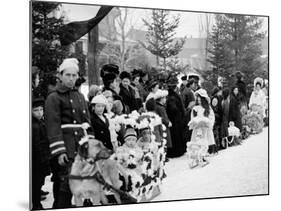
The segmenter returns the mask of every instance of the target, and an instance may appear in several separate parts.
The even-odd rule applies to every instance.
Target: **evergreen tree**
[[[46,97],[48,90],[48,85],[57,83],[55,77],[56,71],[59,65],[62,61],[68,54],[68,47],[61,47],[59,40],[59,33],[60,29],[63,25],[63,17],[58,19],[50,16],[50,13],[58,8],[60,5],[59,3],[47,2],[32,2],[32,66],[37,66],[40,70],[40,82],[39,86],[36,90],[35,96],[41,96]]]
[[[166,67],[166,59],[172,56],[176,55],[181,51],[186,39],[187,38],[183,38],[176,40],[175,37],[175,30],[178,26],[180,20],[180,16],[173,16],[172,19],[169,15],[169,11],[163,10],[152,10],[152,23],[149,23],[147,20],[143,19],[143,21],[148,30],[146,34],[146,38],[147,44],[141,42],[142,46],[152,53],[152,54],[156,55],[157,61],[157,65],[159,65],[159,57],[163,59],[164,70]]]
[[[227,14],[225,15],[216,15],[216,24],[213,30],[211,40],[211,48],[209,51],[210,55],[208,60],[213,66],[212,72],[216,78],[219,74],[228,80],[229,87],[233,85],[235,81],[231,76],[237,71],[241,71],[245,75],[244,79],[247,85],[252,84],[254,79],[263,67],[263,63],[261,59],[262,52],[261,45],[261,40],[265,38],[265,33],[261,32],[262,20],[260,17],[253,16]]]

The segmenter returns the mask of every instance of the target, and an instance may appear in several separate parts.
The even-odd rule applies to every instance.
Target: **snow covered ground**
[[[220,151],[218,155],[210,158],[210,164],[202,168],[190,169],[188,168],[185,156],[179,158],[171,159],[166,165],[167,178],[163,182],[161,194],[152,201],[178,200],[183,199],[202,198],[232,196],[250,195],[259,194],[268,194],[268,128],[264,128],[262,133],[249,137],[242,145],[228,148],[227,150]]]
[[[240,146],[231,147],[222,151],[216,156],[209,158],[210,164],[202,168],[189,169],[187,163],[186,156],[172,159],[166,164],[166,168],[167,178],[164,179],[160,195],[153,199],[153,201],[179,200],[183,199],[206,198],[214,197],[237,196],[245,195],[266,194],[268,193],[268,128],[264,128],[262,133],[250,137]],[[48,194],[46,201],[42,201],[43,207],[47,208],[51,208],[53,200],[52,194]],[[51,193],[52,188],[52,184],[47,176],[45,185],[42,189],[47,190]]]

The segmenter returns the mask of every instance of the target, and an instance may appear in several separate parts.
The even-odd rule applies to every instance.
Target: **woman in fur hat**
[[[184,115],[185,113],[183,103],[181,98],[177,92],[176,93],[178,81],[176,77],[172,77],[168,82],[168,95],[166,105],[166,109],[168,117],[173,125],[170,128],[172,144],[172,147],[167,149],[167,157],[171,158],[176,157],[182,156],[185,152],[186,148],[185,146],[184,133],[183,128],[184,130]]]
[[[212,148],[216,145],[213,132],[213,128],[215,121],[215,116],[213,111],[210,105],[210,99],[208,95],[206,90],[205,90],[201,88],[195,92],[196,101],[196,105],[193,108],[191,112],[191,119],[189,123],[188,124],[191,129],[193,129],[191,139],[190,143],[191,142],[196,142],[198,133],[200,132],[201,136],[200,140],[202,140],[205,144],[207,150]],[[205,151],[203,157],[207,156],[207,151]],[[204,158],[203,161],[205,161]]]

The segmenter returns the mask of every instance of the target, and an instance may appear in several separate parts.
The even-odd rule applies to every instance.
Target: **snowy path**
[[[166,165],[167,178],[163,182],[162,189],[162,193],[152,201],[178,200],[182,199],[203,198],[215,197],[232,196],[245,195],[264,194],[268,193],[268,128],[264,128],[263,133],[249,137],[242,145],[229,148],[219,152],[219,155],[209,158],[211,163],[203,168],[192,169],[192,170],[187,167],[186,158],[185,156],[179,158],[171,159]]]
[[[166,165],[166,169],[167,177],[163,182],[160,195],[153,199],[153,201],[179,200],[184,199],[200,198],[219,197],[245,195],[264,194],[268,193],[268,128],[264,128],[263,132],[257,135],[254,135],[244,141],[242,145],[229,148],[220,152],[217,156],[209,158],[210,164],[203,168],[191,169],[188,168],[187,164],[186,155],[179,158],[171,159]],[[53,199],[52,194],[48,194],[46,201],[42,201],[43,207],[47,208],[51,208]],[[45,185],[42,189],[47,190],[51,193],[52,188],[52,184],[47,176]]]

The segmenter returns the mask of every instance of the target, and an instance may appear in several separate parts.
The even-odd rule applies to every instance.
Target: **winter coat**
[[[170,121],[166,112],[166,110],[165,106],[157,102],[156,104],[155,111],[162,119],[162,122],[166,127],[167,138],[166,136],[167,143],[167,147],[169,148],[172,147],[172,144],[170,130],[169,126],[168,126]]]
[[[50,154],[49,143],[47,137],[46,130],[44,122],[34,117],[32,117],[32,170],[39,173],[43,177],[49,175],[50,171],[50,164],[49,162],[50,158]]]
[[[126,88],[121,84],[120,85],[120,90],[119,94],[122,98],[123,99],[123,103],[129,108],[129,111],[127,113],[133,112],[132,111],[137,109],[136,102],[135,93],[132,87],[129,86],[128,89]]]
[[[233,121],[234,122],[236,127],[240,129],[241,132],[242,130],[242,124],[240,108],[240,100],[238,96],[235,96],[232,92],[230,97],[229,112],[229,121]]]
[[[239,100],[242,102],[247,102],[247,96],[248,98],[247,93],[247,88],[245,82],[241,80],[237,80],[236,85],[238,88],[241,99]]]
[[[111,142],[111,138],[109,128],[109,120],[107,119],[105,115],[103,115],[105,119],[105,122],[100,118],[93,112],[92,114],[91,112],[91,121],[95,136],[95,138],[99,140],[103,143],[105,147],[112,150],[113,148],[113,146]]]
[[[172,127],[170,128],[172,144],[172,148],[168,149],[167,154],[168,157],[177,157],[183,155],[186,149],[185,145],[184,134],[184,130],[183,132],[184,126],[184,113],[185,115],[183,104],[181,98],[175,91],[169,89],[169,93],[167,98],[166,107],[167,114],[172,124]]]
[[[136,107],[137,112],[143,105],[142,102],[143,104],[143,100],[141,98],[139,90],[137,86],[133,83],[131,83],[131,87],[132,87],[135,93]]]
[[[69,159],[74,159],[77,152],[78,147],[78,143],[84,135],[84,132],[82,128],[78,128],[70,127],[62,128],[63,125],[66,126],[66,124],[79,124],[86,123],[90,124],[90,117],[87,104],[84,97],[75,87],[72,89],[64,86],[60,83],[53,92],[48,95],[45,105],[46,122],[47,134],[50,145],[51,156],[54,157],[59,155],[63,153],[67,153]],[[89,134],[93,133],[91,126],[88,130]]]
[[[195,99],[193,91],[191,90],[192,89],[183,85],[181,85],[180,90],[180,92],[182,99],[183,104],[185,109],[188,110],[190,107],[190,102],[195,101]]]
[[[222,112],[223,114],[222,107],[222,97],[218,96],[213,96],[211,99],[211,106],[214,112],[215,116],[215,126],[220,126],[222,122]]]
[[[230,99],[229,97],[225,100],[223,100],[221,104],[222,104],[222,115],[221,132],[221,137],[224,138],[222,137],[226,137],[228,136],[228,132],[229,118],[229,111]]]

